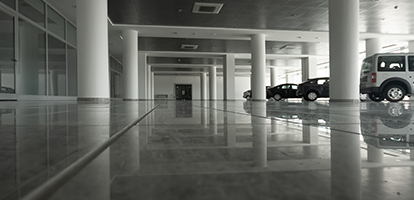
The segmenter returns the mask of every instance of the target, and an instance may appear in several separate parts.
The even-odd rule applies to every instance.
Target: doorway
[[[175,87],[176,100],[192,100],[192,85],[184,84],[176,84]]]

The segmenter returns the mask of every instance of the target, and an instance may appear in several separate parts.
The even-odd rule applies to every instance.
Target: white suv
[[[374,101],[381,101],[385,99],[391,102],[401,101],[406,95],[410,96],[413,92],[414,74],[414,53],[379,53],[368,57],[363,60],[360,77],[360,93],[367,94],[370,99]]]

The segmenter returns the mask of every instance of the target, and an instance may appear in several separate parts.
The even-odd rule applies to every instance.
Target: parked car
[[[373,101],[379,102],[385,99],[391,102],[395,102],[403,100],[406,95],[411,96],[414,92],[414,88],[411,83],[414,81],[414,53],[378,53],[380,54],[375,54],[364,59],[362,64],[360,76],[360,93],[365,94]]]
[[[310,101],[315,101],[317,98],[322,97],[329,97],[329,77],[324,77],[320,78],[316,78],[310,79],[298,85],[297,96],[303,97],[305,100]]]
[[[302,96],[297,96],[297,92],[298,86],[297,84],[285,83],[287,84],[283,84],[272,87],[267,89],[267,93],[269,97],[269,98],[273,98],[277,101],[279,101],[285,98],[297,98]]]
[[[15,90],[13,88],[1,86],[0,94],[1,93],[15,93]]]
[[[252,94],[251,90],[248,90],[243,93],[243,98],[245,98],[247,100],[251,100],[252,96]],[[271,97],[270,95],[269,97],[269,91],[267,89],[271,86],[266,86],[266,99],[272,98]]]

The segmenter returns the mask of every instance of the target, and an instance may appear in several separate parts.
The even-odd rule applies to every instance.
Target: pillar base
[[[123,99],[123,101],[138,101],[138,99]]]
[[[77,100],[79,102],[86,103],[90,103],[105,104],[109,104],[110,102],[110,98],[86,98],[78,97]]]
[[[329,102],[344,102],[355,103],[359,103],[362,101],[358,99],[330,99]]]

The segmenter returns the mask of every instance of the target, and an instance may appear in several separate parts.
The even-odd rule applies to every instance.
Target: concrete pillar
[[[155,88],[154,80],[155,78],[155,74],[153,71],[151,74],[152,79],[151,77],[151,99],[155,99],[155,92],[154,94]]]
[[[252,100],[266,100],[266,89],[265,91],[266,84],[265,80],[266,74],[266,61],[265,48],[266,50],[265,41],[265,36],[262,34],[256,34],[258,35],[254,35],[251,37],[252,59],[252,65],[251,84],[252,96]]]
[[[147,67],[147,88],[146,86],[147,94],[147,99],[149,100],[153,99],[153,95],[151,94],[152,82],[152,74],[151,67],[149,64]]]
[[[359,101],[359,32],[358,28],[359,22],[359,0],[349,0],[345,1],[341,0],[329,0],[329,21],[330,69],[330,101]]]
[[[207,77],[206,73],[201,73],[200,76],[200,99],[202,100],[206,100],[207,98]]]
[[[134,30],[124,30],[123,33],[123,80],[124,84],[123,97],[124,100],[138,100],[138,43],[138,32]]]
[[[224,100],[235,100],[235,55],[233,54],[228,54],[224,57],[223,72],[224,72],[223,76],[224,81],[223,82]]]
[[[309,56],[311,57],[303,58],[301,59],[302,63],[302,81],[305,81],[310,78],[314,78],[317,77],[317,61],[316,57],[315,57]]]
[[[371,39],[366,39],[366,57],[370,56],[376,53],[380,53],[382,52],[382,48],[381,41],[379,38],[369,38]]]
[[[139,98],[140,100],[144,100],[147,99],[147,83],[148,85],[147,78],[147,57],[146,53],[138,53],[138,86]]]
[[[212,66],[210,67],[209,78],[209,92],[210,100],[216,100],[217,98],[217,83],[216,66]]]
[[[373,162],[382,163],[383,161],[384,154],[382,149],[379,149],[374,146],[368,144],[367,153],[367,159],[369,162]],[[381,53],[382,49],[381,44],[381,42],[379,38],[372,38],[366,40],[366,56],[368,56],[372,55],[376,53]]]
[[[78,100],[90,100],[108,103],[110,96],[109,69],[108,43],[107,0],[76,0],[77,10],[77,28],[78,72]]]

